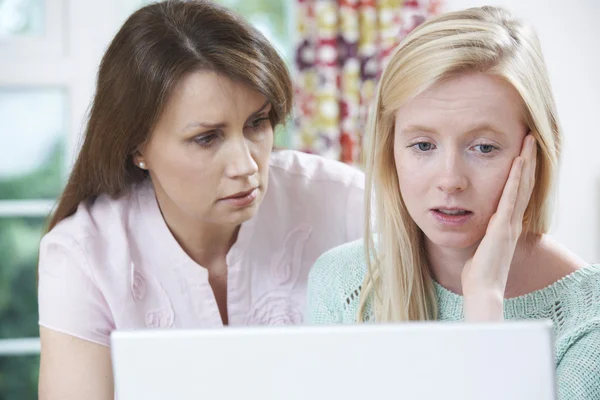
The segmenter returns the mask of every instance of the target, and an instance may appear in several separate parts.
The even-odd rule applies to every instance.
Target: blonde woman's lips
[[[447,208],[435,208],[430,210],[431,214],[438,223],[449,226],[460,226],[465,224],[472,218],[473,214],[471,211],[465,209],[453,207],[449,207]]]

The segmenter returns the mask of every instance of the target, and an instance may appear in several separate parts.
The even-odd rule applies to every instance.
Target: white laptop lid
[[[202,330],[164,330],[113,332],[111,339],[116,392],[119,400],[189,399],[300,400],[430,399],[461,400],[555,400],[553,335],[550,322],[507,322],[490,324],[444,323],[418,323],[387,325],[310,326],[214,329]]]

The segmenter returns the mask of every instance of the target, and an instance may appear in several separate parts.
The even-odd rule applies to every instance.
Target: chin
[[[246,222],[251,219],[257,214],[258,210],[258,204],[254,205],[254,203],[252,206],[231,212],[230,216],[226,219],[230,220],[232,225],[238,225]]]
[[[480,237],[460,232],[428,232],[424,231],[425,235],[430,242],[435,245],[440,247],[459,250],[469,249],[478,244],[482,237]]]

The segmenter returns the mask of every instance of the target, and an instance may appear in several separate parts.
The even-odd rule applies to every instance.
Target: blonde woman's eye
[[[479,151],[484,154],[488,154],[497,149],[495,146],[487,144],[481,144],[483,145],[478,145],[474,147]]]
[[[434,146],[432,143],[426,142],[419,142],[417,143],[416,143],[409,147],[412,147],[422,152],[426,152],[432,150]]]

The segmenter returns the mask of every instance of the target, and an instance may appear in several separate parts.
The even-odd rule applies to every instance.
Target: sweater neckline
[[[517,297],[507,298],[504,301],[504,310],[505,318],[510,319],[527,319],[530,315],[554,305],[566,292],[570,291],[573,287],[595,275],[600,274],[600,264],[590,264],[585,267],[579,269],[569,274],[544,288]],[[440,319],[447,319],[454,320],[463,318],[463,296],[459,295],[447,289],[434,280],[434,284],[438,299]]]

